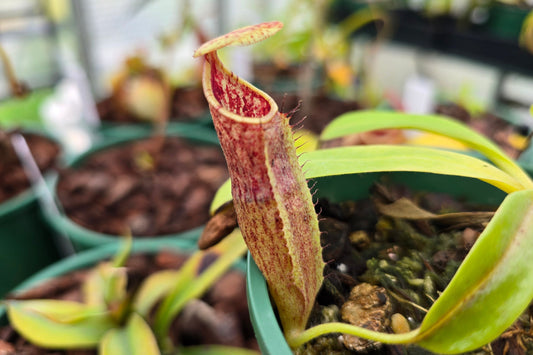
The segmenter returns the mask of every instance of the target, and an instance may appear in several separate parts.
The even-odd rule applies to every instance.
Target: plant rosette
[[[162,240],[184,239],[194,243],[203,222],[208,219],[208,207],[210,196],[216,189],[215,185],[224,180],[227,174],[222,155],[217,147],[217,139],[212,130],[192,125],[182,124],[168,130],[165,137],[152,137],[137,130],[130,131],[125,138],[110,139],[87,152],[74,158],[68,165],[72,169],[71,176],[76,178],[80,175],[85,176],[88,180],[79,186],[67,179],[69,175],[56,175],[48,180],[49,185],[61,207],[62,213],[54,213],[48,210],[44,213],[46,220],[56,233],[69,239],[78,251],[108,243],[116,243],[120,236],[131,232],[135,240],[146,238]],[[107,164],[109,172],[102,176],[100,169],[101,164],[97,161],[91,167],[97,169],[92,173],[78,172],[77,169],[84,169],[84,164],[109,154],[118,149],[124,150],[118,158],[117,164],[124,165],[130,175],[125,178],[114,173],[115,163]],[[137,225],[122,217],[138,206],[145,209],[136,215],[138,221],[145,221]],[[170,227],[174,228],[173,232],[158,231],[150,233],[144,231],[157,225],[161,231],[169,223],[173,223]],[[99,232],[89,225],[81,225],[94,217],[98,227],[104,228]],[[169,192],[152,189],[148,192],[146,186],[164,186],[160,189],[174,189]],[[75,218],[82,218],[81,222],[72,218],[67,207],[70,202]],[[144,142],[148,139],[155,152],[144,148]],[[111,215],[117,209],[121,209],[123,214],[116,214],[112,224]],[[163,204],[174,206],[163,211],[158,210]],[[170,162],[156,161],[159,156],[169,158]],[[78,201],[82,193],[88,196],[86,201]],[[150,208],[152,201],[161,201],[159,205]],[[106,188],[112,188],[116,194],[108,194]],[[176,147],[177,151],[169,151],[169,144]],[[174,211],[183,213],[174,219]],[[199,171],[196,167],[203,163],[203,170]],[[134,146],[138,149],[130,153],[129,148]],[[156,139],[161,139],[162,148],[158,154],[160,142]],[[158,169],[163,171],[158,176],[154,172]],[[175,173],[165,173],[167,168]],[[143,213],[152,214],[143,218]],[[200,203],[205,200],[205,207]]]
[[[0,297],[30,275],[59,259],[61,254],[59,249],[54,240],[53,235],[42,216],[36,192],[32,189],[24,171],[12,147],[9,134],[4,136],[7,144],[0,163],[0,183],[2,183],[2,197],[6,198],[0,204],[0,250],[4,251],[0,261]],[[30,149],[33,153],[38,166],[48,174],[59,158],[60,150],[59,145],[48,138],[36,132],[25,132],[24,136]]]
[[[223,291],[224,287],[237,288],[236,276],[243,277],[244,264],[241,258],[247,248],[237,232],[224,244],[201,252],[182,241],[143,240],[132,246],[131,240],[122,245],[109,244],[71,256],[44,269],[20,285],[0,307],[0,326],[10,324],[18,334],[4,332],[0,344],[4,350],[21,345],[10,344],[14,337],[22,336],[30,344],[52,351],[82,349],[88,353],[111,354],[150,354],[173,353],[178,349],[182,354],[257,354],[252,349],[238,348],[246,337],[237,315],[241,311],[242,305],[235,306],[236,301],[230,297],[245,297],[243,287],[239,296],[237,290]],[[211,334],[211,338],[187,333],[187,329],[194,324],[204,324],[203,334]],[[220,341],[220,335],[213,337],[218,332],[227,336],[216,346],[198,343],[202,341]],[[187,328],[178,325],[187,318]],[[179,337],[172,335],[177,328],[181,332]],[[206,291],[209,299],[200,301]],[[43,299],[33,299],[37,295]],[[233,267],[235,271],[227,272]],[[235,338],[228,339],[233,334]]]
[[[275,102],[266,94],[236,76],[224,67],[217,54],[218,50],[230,45],[250,45],[275,34],[283,26],[278,21],[239,29],[205,43],[194,54],[205,58],[203,78],[204,92],[209,103],[214,125],[228,164],[231,181],[219,190],[212,205],[214,211],[232,198],[238,224],[249,250],[266,281],[271,296],[276,306],[284,337],[289,347],[294,350],[324,334],[340,333],[382,343],[400,345],[413,344],[437,353],[459,353],[471,351],[491,342],[507,329],[525,310],[533,297],[533,275],[530,271],[529,261],[533,256],[533,182],[524,170],[491,141],[461,123],[445,117],[384,112],[360,111],[345,114],[332,121],[321,134],[321,140],[329,140],[351,134],[389,128],[414,129],[440,134],[456,140],[486,156],[490,163],[465,154],[426,147],[376,145],[343,147],[311,151],[298,158],[288,117],[279,111]],[[453,176],[479,180],[502,191],[505,197],[449,283],[428,310],[418,328],[391,333],[336,321],[306,327],[324,278],[324,267],[318,222],[307,180],[329,176],[402,171],[435,174],[447,177],[443,186],[454,184]]]

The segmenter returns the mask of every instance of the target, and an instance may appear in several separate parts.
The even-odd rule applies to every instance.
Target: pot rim
[[[10,293],[15,293],[23,291],[36,286],[55,277],[77,270],[91,266],[100,261],[114,256],[122,245],[118,243],[109,243],[71,255],[52,264],[37,272],[25,280],[13,289]],[[185,240],[178,240],[142,240],[134,241],[132,247],[132,255],[140,253],[155,253],[161,250],[171,250],[189,253],[195,250],[195,245]],[[0,303],[0,324],[5,315],[5,306]]]
[[[36,201],[37,201],[37,195],[33,186],[30,183],[30,186],[16,195],[0,203],[0,220],[8,216],[13,213],[16,213]],[[56,158],[56,164],[60,164],[65,157],[65,153],[63,148],[57,139],[47,132],[45,131],[30,127],[21,128],[21,133],[41,136],[58,145],[60,150]],[[43,172],[42,173],[45,179],[54,174],[57,169],[53,167]]]
[[[76,223],[63,213],[58,214],[43,207],[43,214],[46,221],[55,231],[66,235],[69,239],[78,244],[83,248],[89,248],[109,243],[116,243],[121,239],[115,235],[97,232],[84,227]],[[210,129],[196,125],[183,123],[181,124],[175,124],[172,129],[167,129],[166,135],[172,137],[180,137],[192,142],[197,142],[201,144],[214,145],[218,145],[218,139],[214,131]],[[128,143],[140,139],[148,138],[151,136],[149,132],[134,129],[124,131],[125,136],[112,138],[105,141],[85,152],[69,160],[66,165],[69,167],[74,167],[80,164],[86,159],[92,155],[108,148]],[[189,230],[177,233],[155,236],[135,236],[135,239],[141,240],[145,239],[156,240],[173,240],[177,238],[187,240],[191,243],[196,240],[203,226],[199,226]],[[60,175],[56,173],[48,177],[47,184],[58,204],[59,202],[57,195],[57,183]]]
[[[24,191],[13,197],[1,203],[0,204],[0,219],[5,218],[5,217],[22,209],[29,205],[35,201],[36,201],[36,196],[32,189],[29,188]]]

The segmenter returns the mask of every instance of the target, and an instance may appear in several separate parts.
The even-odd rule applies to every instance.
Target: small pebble
[[[368,248],[370,246],[371,242],[367,232],[363,230],[359,230],[359,231],[352,232],[349,236],[350,243],[360,250]]]
[[[5,355],[14,354],[15,350],[15,348],[10,344],[2,340],[0,340],[0,355]]]
[[[463,246],[466,250],[470,250],[479,236],[480,232],[471,228],[467,228],[463,231],[462,236],[462,242]]]
[[[410,331],[410,327],[408,322],[406,318],[401,314],[400,313],[396,313],[391,316],[391,327],[394,332],[394,333],[398,334],[402,333],[406,333]]]

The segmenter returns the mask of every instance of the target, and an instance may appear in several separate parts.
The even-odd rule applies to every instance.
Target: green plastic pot
[[[495,3],[490,8],[489,19],[486,25],[490,33],[498,37],[512,41],[517,43],[519,38],[523,23],[529,12],[527,9],[515,5],[511,5]]]
[[[86,228],[74,222],[64,214],[53,213],[53,212],[45,209],[43,214],[47,222],[57,234],[68,239],[76,251],[80,251],[96,247],[109,243],[118,243],[120,239],[118,236],[96,232]],[[195,125],[181,124],[167,129],[167,135],[183,137],[191,142],[207,145],[214,145],[218,144],[218,139],[214,131],[208,128]],[[136,128],[130,127],[130,129],[123,129],[120,137],[109,139],[96,147],[72,159],[67,166],[75,167],[81,164],[86,159],[94,153],[99,152],[108,148],[136,140],[149,137],[150,133],[144,131]],[[196,242],[203,227],[198,227],[189,231],[173,234],[158,236],[139,236],[134,238],[134,243],[143,239],[149,239],[159,241],[170,241],[178,239],[186,240],[190,243]],[[57,185],[58,175],[56,174],[48,180],[48,184],[57,201],[56,189]]]
[[[357,200],[369,196],[369,188],[381,177],[385,178],[388,182],[401,184],[407,186],[415,191],[423,191],[445,193],[459,199],[480,204],[495,205],[504,200],[505,193],[483,182],[474,179],[451,176],[417,173],[399,172],[401,173],[347,175],[317,179],[318,197],[326,197],[332,201],[337,202],[348,200]],[[247,295],[251,319],[262,354],[283,355],[293,354],[284,337],[271,303],[266,282],[251,256],[248,254],[247,275]]]
[[[100,122],[99,132],[100,136],[106,139],[122,138],[132,134],[137,135],[141,134],[148,135],[154,131],[154,125],[149,123],[142,122],[136,123],[126,123]],[[204,114],[198,117],[193,121],[189,123],[176,122],[168,121],[166,131],[169,132],[180,132],[183,126],[194,126],[202,128],[208,128],[212,126],[212,118],[208,110]]]
[[[37,194],[33,189],[29,188],[27,190],[0,204],[0,249],[1,253],[0,262],[0,299],[7,292],[26,278],[44,267],[58,260],[65,254],[59,240],[55,236],[46,223],[42,215]],[[45,136],[47,136],[37,130],[28,129],[23,131],[30,133]]]
[[[36,195],[32,190],[27,191],[0,204],[0,249],[2,254],[0,258],[0,299],[7,292],[26,278],[44,267],[60,259],[60,253],[55,243],[52,233],[42,217]]]

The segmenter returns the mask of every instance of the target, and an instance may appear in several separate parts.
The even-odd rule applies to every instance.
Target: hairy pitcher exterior
[[[304,330],[318,291],[322,284],[324,263],[321,256],[320,233],[310,191],[297,158],[292,130],[287,116],[279,112],[277,105],[269,96],[233,74],[224,67],[215,51],[230,44],[250,44],[268,37],[281,28],[280,22],[262,24],[263,28],[252,26],[208,42],[198,49],[194,56],[205,55],[203,78],[204,93],[208,101],[216,130],[229,167],[234,203],[240,228],[246,243],[259,268],[265,276],[271,293],[278,308],[285,334],[288,338]]]

